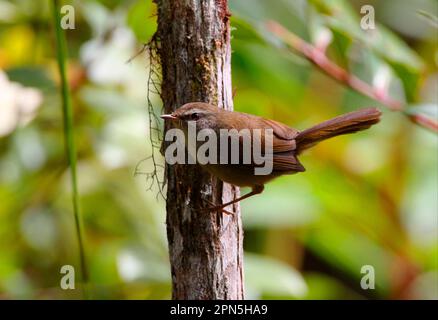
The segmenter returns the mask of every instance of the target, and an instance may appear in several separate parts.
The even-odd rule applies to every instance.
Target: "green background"
[[[245,231],[245,282],[247,298],[279,299],[438,299],[438,139],[436,134],[412,123],[401,112],[392,112],[378,103],[346,88],[323,74],[298,54],[290,52],[283,43],[266,29],[265,21],[274,20],[307,41],[317,44],[327,34],[332,35],[326,54],[335,62],[370,84],[386,83],[391,96],[405,102],[411,113],[423,112],[437,119],[438,64],[436,19],[438,2],[431,0],[348,1],[300,0],[230,0],[232,35],[232,69],[235,109],[271,118],[301,129],[342,113],[369,106],[378,106],[383,112],[382,122],[368,131],[330,140],[305,153],[301,158],[307,172],[280,178],[267,186],[263,194],[242,202],[242,212]],[[167,299],[171,297],[170,276],[165,229],[165,207],[155,184],[150,191],[148,175],[153,165],[146,159],[151,153],[147,99],[150,60],[146,51],[129,62],[156,31],[156,7],[149,1],[83,1],[69,1],[75,11],[75,29],[66,31],[69,52],[68,67],[74,111],[74,132],[78,154],[78,185],[85,230],[85,246],[91,281],[89,288],[94,299]],[[0,299],[82,298],[81,290],[61,290],[62,265],[75,265],[77,283],[80,279],[77,242],[72,211],[70,180],[65,157],[61,107],[50,1],[0,1]],[[360,27],[362,4],[374,5],[377,29],[365,32]],[[363,290],[360,285],[362,266],[374,266],[375,290]],[[162,106],[159,97],[151,92],[150,99],[158,115]]]

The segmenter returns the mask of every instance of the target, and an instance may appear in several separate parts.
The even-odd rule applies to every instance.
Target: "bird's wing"
[[[305,171],[305,169],[296,157],[295,154],[296,144],[295,137],[298,135],[299,131],[288,126],[282,123],[269,119],[262,119],[263,121],[268,127],[273,129],[274,138],[273,141],[273,171],[280,171],[285,173],[289,172],[292,173]]]
[[[295,154],[295,151],[287,151],[289,152],[275,153],[273,155],[273,171],[278,171],[286,173],[304,172],[305,170],[304,166],[302,165],[298,159]]]
[[[282,123],[269,119],[262,118],[260,117],[252,116],[249,122],[253,128],[268,129],[273,129],[273,152],[276,153],[291,151],[296,149],[295,137],[298,135],[299,131],[288,126]],[[262,145],[264,145],[264,141],[262,138]]]
[[[239,130],[244,128],[249,130],[260,129],[273,129],[273,141],[272,152],[273,170],[288,173],[300,172],[305,170],[299,161],[295,156],[296,143],[294,138],[298,135],[299,131],[279,122],[273,120],[267,119],[252,115],[234,112],[232,120],[231,118],[226,122],[228,125],[228,129],[230,123],[236,124],[231,128]],[[243,137],[239,137],[241,152],[243,147]],[[261,146],[265,146],[264,139],[264,135],[262,132],[261,139]],[[253,144],[256,139],[253,131]],[[239,125],[235,123],[239,121]],[[245,122],[245,126],[241,125]]]
[[[266,119],[262,118],[261,119],[266,125],[268,127],[272,128],[275,136],[280,139],[287,140],[292,140],[298,135],[299,131],[288,126],[282,123],[270,119]]]

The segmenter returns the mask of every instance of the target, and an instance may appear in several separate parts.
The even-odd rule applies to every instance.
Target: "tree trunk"
[[[217,212],[199,212],[199,208],[212,206],[208,203],[220,204],[231,200],[240,194],[238,188],[224,183],[213,177],[196,165],[167,165],[167,228],[172,280],[172,299],[243,299],[243,252],[242,248],[243,236],[239,204],[234,205],[235,216]],[[158,7],[158,25],[157,38],[159,42],[158,51],[162,66],[162,97],[165,113],[170,113],[183,104],[196,101],[207,102],[229,110],[233,109],[231,79],[231,57],[229,16],[227,0],[155,0]]]

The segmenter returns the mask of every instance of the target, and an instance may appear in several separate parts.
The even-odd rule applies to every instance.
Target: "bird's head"
[[[182,106],[170,114],[161,115],[161,117],[167,121],[173,121],[178,122],[182,129],[187,130],[189,122],[195,123],[197,131],[204,129],[215,129],[215,125],[217,116],[222,110],[215,106],[206,103],[198,102],[194,102],[192,103],[188,103]]]

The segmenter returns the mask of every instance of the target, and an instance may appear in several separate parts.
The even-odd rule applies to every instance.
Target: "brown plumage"
[[[364,109],[348,113],[323,122],[299,133],[296,137],[297,148],[296,152],[298,154],[304,150],[309,148],[321,141],[340,135],[352,133],[364,130],[379,122],[381,112],[375,108],[367,108]]]
[[[256,129],[273,129],[272,172],[267,175],[255,175],[254,170],[257,165],[253,162],[249,164],[207,164],[202,166],[208,171],[223,181],[239,186],[248,186],[254,189],[250,193],[229,203],[218,206],[211,209],[222,209],[231,204],[263,191],[264,184],[277,177],[286,174],[292,174],[305,171],[305,169],[297,157],[301,152],[324,140],[340,135],[352,133],[366,129],[379,122],[381,112],[375,108],[368,108],[348,113],[323,122],[301,132],[286,125],[276,121],[244,113],[227,111],[206,103],[196,102],[185,104],[170,115],[163,115],[162,119],[177,120],[180,127],[187,132],[187,121],[195,121],[197,131],[204,129],[212,129],[219,137],[220,129],[236,130],[249,129],[249,133]],[[245,134],[239,138],[239,151],[243,149],[242,144]],[[264,145],[264,134],[261,138],[261,145]],[[256,139],[251,135],[252,142]]]

